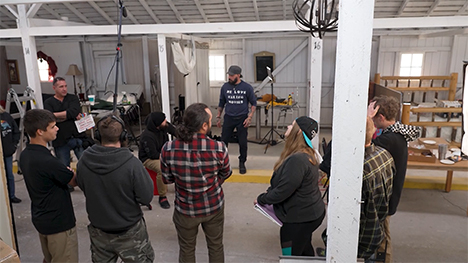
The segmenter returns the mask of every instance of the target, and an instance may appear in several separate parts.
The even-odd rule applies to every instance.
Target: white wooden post
[[[142,56],[143,64],[144,79],[145,85],[144,89],[145,91],[145,95],[146,101],[150,101],[150,109],[152,109],[153,104],[151,96],[151,76],[149,62],[148,40],[148,36],[143,36],[142,38],[142,42],[143,58]]]
[[[163,112],[166,114],[166,118],[170,121],[171,112],[170,109],[169,82],[168,84],[168,68],[166,48],[166,36],[162,34],[158,34],[158,41],[159,63],[159,67],[160,73],[162,105]]]
[[[43,109],[42,92],[38,71],[39,72],[37,60],[37,55],[35,37],[30,36],[30,29],[29,20],[27,16],[27,10],[26,5],[22,4],[18,6],[18,28],[20,29],[25,63],[26,73],[29,87],[34,90],[36,99],[37,108]]]
[[[12,224],[12,220],[10,210],[10,206],[8,194],[7,182],[5,172],[5,165],[2,157],[0,160],[0,236],[4,242],[10,246],[10,247],[15,248],[14,236]],[[1,156],[3,156],[3,152],[1,146],[1,139],[0,142],[0,148]]]
[[[367,104],[372,32],[373,22],[374,0],[355,1],[351,0],[340,1],[339,24],[337,39],[337,53],[334,97],[332,158],[328,220],[327,262],[356,262],[360,213],[361,192],[366,123],[365,121]]]
[[[323,46],[323,39],[317,38],[310,36],[309,39],[309,58],[310,63],[309,70],[309,100],[308,115],[315,120],[320,124],[321,95],[322,85],[322,68]],[[319,134],[312,140],[313,148],[318,149],[320,142],[320,127],[318,133]]]

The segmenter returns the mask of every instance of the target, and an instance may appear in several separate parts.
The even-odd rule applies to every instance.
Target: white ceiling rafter
[[[434,2],[429,9],[426,14],[428,16],[432,14],[437,6],[440,4],[440,0],[438,0],[434,1]]]
[[[16,21],[17,18],[8,10],[6,10],[2,8],[0,8],[0,12],[4,14],[6,16],[10,18],[11,20]],[[2,18],[4,22],[5,22],[4,18]]]
[[[235,22],[228,0],[224,0],[224,4],[228,13],[229,17],[231,21],[231,22]]]
[[[15,19],[19,17],[18,13],[13,6],[7,5],[4,6],[8,9],[8,10],[10,13],[11,14],[15,17]]]
[[[112,25],[116,25],[116,23],[108,16],[106,12],[105,12],[94,2],[88,2],[92,7]]]
[[[258,5],[256,0],[253,0],[253,5],[255,13],[256,21],[260,21],[259,13],[258,9]]]
[[[161,24],[162,23],[160,19],[157,17],[153,11],[146,2],[145,0],[139,0],[140,3],[147,12],[151,17],[157,24]]]
[[[185,22],[172,0],[166,0],[166,1],[176,16],[180,23],[186,24],[185,23]]]
[[[462,8],[458,11],[458,14],[464,13],[468,8],[468,1],[466,1],[466,2]]]
[[[195,3],[200,13],[203,18],[205,23],[209,23],[209,21],[204,11],[202,6],[201,5],[199,0],[194,0]]]
[[[62,3],[72,12],[77,16],[84,22],[88,24],[94,24],[87,18],[71,4],[66,2]]]
[[[27,17],[30,17],[28,18],[34,17],[34,16],[37,12],[41,6],[43,4],[32,4],[27,12]]]
[[[283,0],[283,20],[286,20],[287,19],[286,6],[287,8],[286,0]]]
[[[85,2],[91,2],[88,0],[2,0],[0,4],[3,5],[16,4],[14,5],[21,4],[30,4],[41,3],[39,4],[48,3],[55,3],[74,2],[78,2],[76,3]],[[107,0],[93,0],[94,2],[99,1],[109,1]]]
[[[45,3],[42,7],[57,19],[60,20],[62,20],[61,16],[55,11],[46,4]]]
[[[398,16],[403,14],[404,10],[410,1],[411,0],[404,0],[403,4],[401,5],[399,10],[397,14]]]
[[[134,24],[140,24],[137,19],[133,16],[127,7],[125,7],[126,9],[125,8],[127,16]],[[119,0],[114,0],[114,1],[117,5],[118,7],[120,3],[119,4]]]

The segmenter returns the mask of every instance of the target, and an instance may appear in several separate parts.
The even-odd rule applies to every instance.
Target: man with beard
[[[167,187],[162,180],[162,174],[160,166],[160,159],[161,149],[166,142],[169,141],[168,133],[175,136],[175,128],[171,123],[167,122],[165,114],[162,112],[153,112],[146,118],[146,128],[141,135],[139,149],[139,158],[145,167],[153,171],[157,174],[156,178],[159,197],[159,204],[164,209],[169,209],[170,205],[166,196],[167,191]]]
[[[176,199],[173,220],[178,235],[179,247],[179,262],[195,262],[195,251],[198,231],[200,223],[205,234],[209,253],[209,262],[224,262],[223,232],[224,226],[224,194],[221,185],[232,174],[227,149],[223,142],[211,140],[206,134],[210,131],[212,115],[207,105],[200,103],[196,103],[189,106],[184,113],[183,122],[177,129],[178,139],[164,144],[161,153],[161,169],[163,173],[163,180],[167,183],[175,183]]]
[[[251,85],[241,80],[241,67],[234,65],[228,69],[228,81],[221,88],[218,108],[217,121],[217,126],[221,128],[221,115],[225,107],[224,122],[222,126],[222,141],[227,145],[235,128],[237,132],[240,153],[239,160],[239,171],[242,175],[246,173],[245,163],[247,159],[247,143],[248,127],[250,124],[257,105],[255,94]],[[249,102],[251,106],[249,113]]]

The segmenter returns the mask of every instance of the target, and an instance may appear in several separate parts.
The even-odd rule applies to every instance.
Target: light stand
[[[273,83],[273,78],[271,73],[271,69],[267,66],[268,76],[269,80],[270,78],[271,90],[271,99],[269,103],[270,103],[271,107],[271,128],[263,138],[260,142],[260,144],[267,143],[266,147],[265,148],[264,154],[266,153],[269,146],[273,146],[277,144],[277,142],[274,138],[274,133],[276,133],[280,138],[284,137],[274,129],[274,117],[273,110],[274,106],[273,104],[274,100],[273,91],[274,90]],[[266,139],[269,138],[268,140]]]
[[[116,66],[115,83],[115,87],[113,97],[113,112],[116,113],[117,100],[118,94],[118,80],[119,70],[121,47],[122,46],[121,39],[122,19],[123,15],[125,18],[127,15],[125,7],[122,0],[119,0],[119,8],[120,10],[119,15],[118,36],[118,41],[116,49]]]

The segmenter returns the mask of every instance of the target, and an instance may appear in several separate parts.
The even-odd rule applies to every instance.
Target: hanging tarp
[[[174,63],[178,69],[182,74],[187,75],[193,70],[196,64],[196,53],[195,42],[192,38],[191,44],[192,42],[192,48],[190,52],[190,56],[188,57],[186,56],[179,43],[178,42],[174,42],[171,44],[172,50],[174,57]]]

